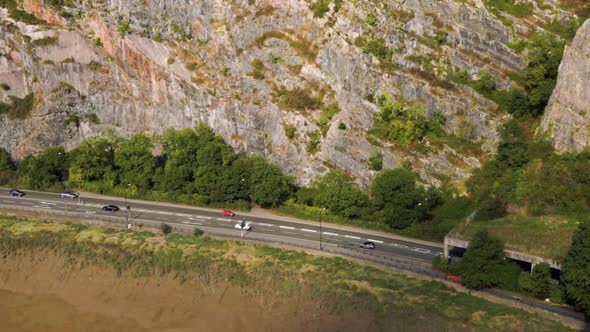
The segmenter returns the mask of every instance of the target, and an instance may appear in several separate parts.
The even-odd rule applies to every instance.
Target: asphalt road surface
[[[155,202],[147,202],[139,203],[135,201],[129,204],[131,208],[128,216],[131,223],[141,220],[148,220],[172,224],[177,223],[189,226],[235,230],[236,236],[240,237],[240,231],[234,227],[243,218],[253,226],[251,232],[261,235],[277,236],[310,241],[317,241],[319,249],[320,237],[320,230],[319,223],[314,222],[304,223],[250,216],[240,216],[228,217],[222,216],[220,211],[215,211],[177,206]],[[360,244],[366,241],[374,241],[376,248],[371,251],[377,254],[392,255],[430,264],[434,256],[442,254],[442,248],[432,245],[414,242],[410,239],[397,239],[384,236],[378,236],[371,232],[364,233],[362,229],[352,230],[344,230],[336,228],[327,223],[322,223],[321,234],[321,239],[323,246],[334,246],[358,248]],[[128,213],[124,199],[112,197],[97,198],[81,197],[80,201],[76,199],[61,198],[58,193],[26,192],[24,197],[9,197],[7,189],[1,189],[0,194],[0,204],[91,214],[122,217],[126,218]],[[101,211],[102,207],[110,204],[118,206],[121,210],[117,212]]]

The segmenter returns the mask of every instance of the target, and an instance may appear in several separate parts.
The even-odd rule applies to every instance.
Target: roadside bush
[[[160,227],[162,234],[166,235],[171,233],[172,231],[172,227],[169,225],[165,223],[161,223]]]
[[[201,229],[197,228],[196,227],[193,231],[193,235],[196,237],[199,237],[203,235],[204,233]]]
[[[526,293],[531,294],[533,294],[532,293],[534,289],[534,283],[531,274],[527,272],[521,272],[518,279],[518,286],[520,290]]]

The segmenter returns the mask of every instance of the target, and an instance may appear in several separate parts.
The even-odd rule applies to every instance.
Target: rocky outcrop
[[[309,1],[228,1],[132,0],[72,1],[70,7],[47,6],[43,0],[22,0],[23,8],[53,24],[49,26],[33,26],[13,21],[0,12],[0,53],[0,82],[10,86],[9,90],[0,90],[0,102],[34,93],[37,104],[29,119],[11,119],[0,115],[0,146],[8,149],[17,159],[51,145],[73,148],[83,139],[109,130],[126,137],[138,132],[160,133],[168,127],[191,127],[203,121],[236,149],[264,155],[304,184],[334,168],[340,168],[352,175],[360,185],[367,185],[376,171],[369,170],[369,158],[376,149],[382,154],[385,169],[411,164],[427,183],[438,184],[443,180],[460,185],[481,162],[480,156],[494,152],[497,141],[496,129],[508,116],[496,111],[496,105],[467,87],[447,81],[447,76],[463,68],[475,78],[482,69],[492,72],[498,81],[507,82],[507,73],[523,70],[524,57],[506,46],[517,37],[502,21],[490,14],[479,1],[474,4],[452,1],[343,1],[338,9],[333,2],[322,18],[314,17]],[[482,146],[479,154],[425,141],[413,150],[371,136],[373,118],[379,109],[376,100],[381,93],[424,106],[427,117],[437,112],[444,114],[446,133]],[[319,125],[321,109],[295,110],[286,108],[275,99],[278,89],[283,86],[288,90],[299,88],[324,97],[324,104],[337,103],[340,110],[327,124]],[[363,49],[355,42],[359,37],[380,42],[388,51],[385,61]],[[322,129],[323,133],[318,151],[307,152],[311,134]],[[286,127],[297,129],[287,138]]]
[[[557,83],[545,112],[538,134],[550,137],[551,142],[557,151],[562,152],[574,151],[578,152],[586,150],[590,147],[590,19],[586,21],[578,31],[571,45],[566,47],[563,60],[560,66]]]

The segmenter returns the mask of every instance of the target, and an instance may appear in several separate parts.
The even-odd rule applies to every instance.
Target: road
[[[240,231],[233,227],[243,218],[253,226],[251,232],[260,235],[268,235],[269,239],[276,236],[300,240],[317,241],[319,250],[320,240],[320,228],[317,222],[293,222],[282,220],[278,217],[272,219],[253,216],[242,216],[238,214],[233,217],[223,217],[220,212],[209,209],[199,209],[169,204],[162,204],[157,202],[133,201],[129,217],[132,223],[143,220],[198,227],[231,230],[235,230],[235,236],[240,237]],[[348,247],[360,250],[359,244],[366,241],[371,241],[375,243],[376,247],[372,252],[379,254],[396,256],[430,264],[434,256],[442,253],[442,248],[432,245],[414,242],[410,239],[398,239],[359,230],[345,230],[327,223],[322,223],[321,235],[322,247],[331,246]],[[3,188],[0,192],[0,204],[41,209],[66,211],[126,218],[125,199],[113,197],[81,197],[82,204],[76,199],[61,198],[58,193],[28,192],[22,197],[10,197],[7,190]],[[101,210],[102,206],[111,204],[116,205],[122,209],[117,212],[107,212]]]

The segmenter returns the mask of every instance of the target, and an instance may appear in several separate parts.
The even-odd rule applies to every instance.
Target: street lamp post
[[[320,224],[319,234],[320,238],[320,250],[323,250],[322,237],[322,214],[325,209],[326,208],[322,208],[320,211],[320,216],[319,220]]]
[[[126,227],[130,228],[129,227],[129,219],[130,209],[130,205],[128,205],[127,198],[127,191],[131,185],[132,184],[127,184],[127,187],[125,191],[125,199],[126,217]]]

